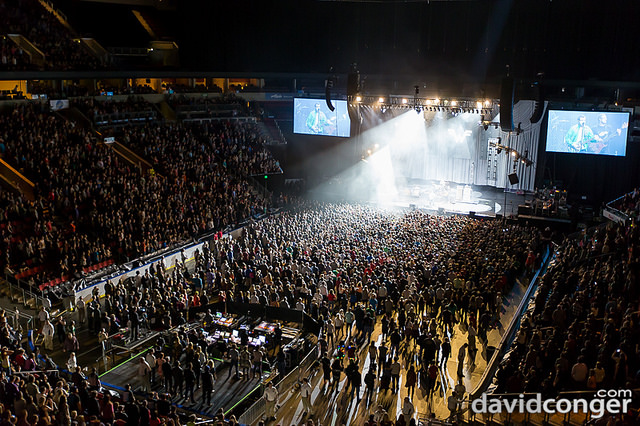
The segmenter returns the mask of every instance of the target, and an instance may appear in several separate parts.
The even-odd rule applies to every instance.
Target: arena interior
[[[296,425],[318,426],[517,425],[640,425],[640,48],[634,29],[640,20],[638,1],[374,0],[181,1],[177,0],[0,0],[0,424],[21,426]]]

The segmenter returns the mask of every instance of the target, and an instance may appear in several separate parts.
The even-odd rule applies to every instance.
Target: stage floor
[[[351,201],[379,205],[385,207],[412,208],[436,212],[468,214],[473,212],[480,216],[494,217],[498,214],[513,216],[517,215],[518,205],[524,204],[528,196],[524,193],[518,193],[492,187],[466,185],[449,182],[440,182],[436,183],[420,181],[412,183],[393,192],[361,194],[357,197],[351,197],[340,188],[341,185],[323,185],[319,188],[309,191],[309,197],[317,200],[337,202]],[[533,198],[529,194],[528,199]]]

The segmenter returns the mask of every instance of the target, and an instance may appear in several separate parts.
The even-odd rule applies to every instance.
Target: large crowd
[[[580,236],[566,240],[559,251],[555,262],[542,279],[531,308],[525,317],[513,348],[502,364],[497,376],[497,392],[540,392],[544,395],[553,397],[563,392],[592,391],[603,389],[637,389],[640,353],[636,344],[640,330],[638,326],[638,306],[640,291],[638,280],[638,249],[640,245],[640,233],[637,226],[623,226],[610,223],[591,232],[583,232]]]
[[[195,271],[206,287],[220,292],[224,300],[304,310],[319,322],[323,330],[319,337],[323,381],[314,385],[325,391],[342,392],[349,401],[357,403],[364,399],[365,412],[375,412],[378,424],[403,424],[381,422],[384,417],[389,418],[389,399],[398,394],[400,381],[411,389],[404,413],[390,413],[399,418],[416,418],[413,398],[417,398],[416,387],[429,401],[438,387],[446,388],[438,371],[446,371],[449,356],[458,356],[458,374],[461,378],[475,362],[478,345],[487,345],[487,333],[498,324],[501,314],[503,294],[509,291],[518,274],[532,270],[539,261],[539,233],[524,227],[514,226],[504,227],[500,222],[475,220],[460,216],[442,217],[416,212],[404,213],[380,211],[372,207],[348,205],[304,205],[295,211],[286,212],[248,227],[238,240],[215,242],[197,262]],[[468,341],[457,354],[451,354],[454,325],[462,323],[468,331]],[[369,354],[366,368],[359,360],[359,353]],[[372,334],[379,325],[383,339],[372,339]],[[314,410],[318,420],[322,415],[321,410]],[[463,400],[464,389],[456,400]]]
[[[150,395],[138,400],[127,390],[120,402],[97,398],[97,376],[77,370],[74,356],[65,364],[70,376],[61,376],[47,352],[56,347],[73,353],[81,349],[74,333],[85,324],[102,341],[127,324],[135,341],[140,327],[167,329],[187,322],[187,309],[207,304],[216,296],[221,300],[302,310],[318,321],[321,381],[305,381],[301,388],[304,411],[323,421],[311,398],[315,388],[342,395],[337,409],[343,414],[352,403],[371,416],[367,425],[403,425],[415,422],[417,397],[432,403],[434,392],[452,390],[447,403],[454,416],[466,392],[461,380],[475,364],[479,352],[486,349],[489,332],[500,324],[504,299],[520,275],[528,276],[540,264],[543,242],[537,230],[497,221],[386,210],[360,205],[298,202],[278,215],[247,225],[238,239],[212,239],[189,266],[180,262],[168,274],[164,264],[130,280],[108,283],[101,298],[76,302],[77,322],[63,316],[52,322],[44,308],[38,318],[44,338],[44,354],[21,347],[19,329],[0,311],[0,339],[4,386],[0,386],[3,420],[26,424],[79,424],[95,416],[95,422],[119,424],[180,424],[171,396],[156,396],[149,385],[143,387]],[[37,104],[25,104],[0,117],[0,148],[4,159],[33,180],[35,201],[6,191],[0,192],[0,227],[4,266],[15,270],[47,265],[29,278],[33,282],[44,282],[53,274],[68,276],[108,259],[121,261],[142,256],[266,211],[267,201],[252,192],[245,178],[253,174],[280,172],[279,164],[265,150],[253,124],[224,120],[124,127],[117,138],[155,165],[152,173],[146,175],[117,156],[87,130],[53,115]],[[513,348],[497,372],[497,392],[539,392],[552,396],[562,391],[635,387],[638,367],[637,334],[637,260],[640,244],[639,228],[611,225],[564,242],[553,267],[545,274]],[[184,331],[161,343],[138,369],[140,377],[162,375],[161,390],[193,401],[193,388],[215,380],[209,358],[236,353],[231,346],[226,353],[210,353],[197,331]],[[86,102],[79,106],[109,112],[136,109],[140,101],[134,98],[123,104]],[[457,358],[457,383],[444,383],[450,358]],[[266,417],[276,417],[277,391],[268,391]],[[284,367],[281,347],[259,358]],[[463,329],[465,343],[454,352],[451,340]],[[20,375],[23,370],[53,370],[49,373]],[[630,194],[626,203],[631,210],[639,197]],[[394,398],[403,398],[395,411]]]
[[[264,213],[268,205],[266,200],[252,190],[246,180],[247,175],[275,171],[279,167],[254,134],[248,124],[225,122],[185,126],[179,124],[138,129],[126,129],[121,141],[135,149],[140,149],[156,168],[155,173],[145,174],[110,150],[87,129],[49,113],[38,104],[24,104],[1,116],[3,157],[34,183],[35,201],[27,201],[24,196],[3,193],[4,226],[0,227],[3,237],[3,259],[13,272],[30,269],[29,280],[38,285],[54,279],[72,276],[92,266],[108,261],[123,262],[186,241],[206,231],[220,229],[254,215]],[[123,105],[100,106],[117,109]]]
[[[99,62],[89,54],[80,43],[74,41],[74,35],[54,14],[46,10],[38,0],[1,0],[0,5],[0,26],[3,38],[7,34],[20,34],[26,38],[45,55],[45,68],[57,70],[86,69],[95,69],[100,66]],[[34,68],[27,54],[5,38],[2,44],[2,69],[11,70],[21,70]]]

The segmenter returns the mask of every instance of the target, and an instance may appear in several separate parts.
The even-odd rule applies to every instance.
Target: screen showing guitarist
[[[628,123],[623,123],[621,128],[615,129],[608,123],[608,119],[606,114],[603,113],[598,116],[598,125],[593,128],[594,136],[594,140],[589,147],[589,152],[597,153],[618,155],[618,151],[614,152],[612,144],[612,139],[622,134],[622,130],[625,129]]]
[[[335,128],[333,128],[333,118],[328,120],[324,112],[320,110],[320,103],[315,103],[315,109],[310,112],[308,116],[306,121],[306,125],[310,132],[316,134],[331,134],[335,132]]]
[[[569,152],[587,152],[588,146],[595,138],[593,131],[586,123],[586,119],[585,115],[580,115],[578,118],[578,123],[572,126],[566,134],[564,138],[564,141],[568,148]]]

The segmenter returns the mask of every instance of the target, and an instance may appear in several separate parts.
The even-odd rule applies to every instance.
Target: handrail
[[[550,257],[550,250],[548,245],[545,250],[543,261],[541,266],[532,279],[529,286],[522,299],[516,311],[491,358],[487,363],[487,366],[478,384],[470,393],[470,399],[473,400],[479,397],[481,393],[485,391],[494,375],[497,369],[499,362],[507,348],[508,343],[512,341],[516,333],[519,329],[521,317],[529,303],[534,291],[537,287],[537,281],[540,274],[546,267]]]
[[[37,374],[46,373],[59,372],[59,370],[55,369],[57,370],[47,370],[27,371],[12,371],[10,375],[14,375],[33,374]]]

